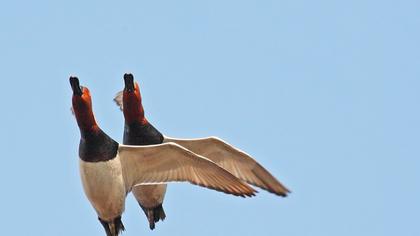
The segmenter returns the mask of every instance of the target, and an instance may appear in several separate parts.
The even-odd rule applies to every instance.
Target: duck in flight
[[[125,108],[123,112],[125,120],[123,140],[123,144],[130,145],[150,145],[163,143],[164,138],[162,134],[146,120],[141,102],[141,96],[139,90],[138,85],[133,83],[133,76],[130,74],[124,74],[125,87],[122,93],[123,98],[121,98]],[[166,184],[161,184],[157,185],[142,185],[133,187],[132,192],[140,206],[143,210],[149,222],[149,226],[152,231],[155,227],[155,223],[165,219],[166,215],[162,206],[167,186]]]
[[[82,183],[85,194],[98,215],[99,220],[106,232],[107,236],[116,236],[125,229],[120,217],[124,210],[126,194],[134,187],[147,184],[160,184],[170,182],[188,182],[193,184],[242,197],[253,196],[256,191],[252,188],[207,158],[200,156],[173,142],[144,146],[133,146],[119,144],[100,129],[95,119],[92,109],[92,103],[89,89],[80,85],[77,77],[70,77],[70,84],[73,92],[72,99],[72,107],[80,132],[79,157],[79,166]]]
[[[219,138],[215,137],[211,137],[195,139],[186,139],[172,138],[162,135],[145,117],[139,85],[135,82],[132,74],[124,74],[124,81],[125,85],[124,90],[117,93],[114,100],[123,112],[125,120],[124,131],[124,144],[137,145],[145,145],[165,143],[176,143],[189,150],[201,156],[208,158],[231,173],[238,178],[248,183],[266,190],[279,196],[285,197],[290,191],[263,167],[248,154],[236,148]],[[150,185],[134,187],[132,191],[137,201],[144,211],[149,221],[149,225],[152,230],[155,226],[155,222],[165,218],[165,214],[163,209],[162,204],[166,191],[166,185]]]

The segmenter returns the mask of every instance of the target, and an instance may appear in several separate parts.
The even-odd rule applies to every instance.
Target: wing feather
[[[114,99],[113,99],[117,106],[119,106],[120,110],[123,111],[123,91],[119,91],[115,96]]]
[[[120,145],[118,154],[120,158],[122,166],[127,190],[137,185],[158,183],[179,181],[183,182],[187,181],[193,184],[235,195],[245,197],[254,195],[256,191],[252,188],[212,161],[196,154],[175,143],[167,143],[158,145],[138,146]]]
[[[180,139],[165,137],[164,142],[173,142],[178,144],[199,155],[206,157],[219,165],[240,179],[248,183],[266,190],[280,196],[286,196],[290,191],[272,175],[262,166],[246,153],[236,148],[222,140],[216,137],[212,137],[197,139]]]

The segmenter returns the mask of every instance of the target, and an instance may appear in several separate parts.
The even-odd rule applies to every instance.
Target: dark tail
[[[107,222],[99,218],[98,218],[104,228],[106,232],[107,236],[118,236],[120,232],[124,231],[125,229],[123,224],[121,220],[121,215],[110,222]]]
[[[166,217],[162,204],[161,204],[156,207],[152,208],[145,208],[141,206],[146,215],[147,219],[148,217],[149,225],[150,229],[153,230],[155,227],[155,223],[161,220],[163,221]]]

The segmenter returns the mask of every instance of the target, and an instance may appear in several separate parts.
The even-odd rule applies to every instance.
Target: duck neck
[[[128,124],[137,123],[142,125],[146,125],[148,122],[146,118],[145,117],[140,95],[134,93],[124,92],[123,97],[123,111],[125,119],[125,123]]]
[[[73,107],[74,111],[81,135],[79,147],[79,156],[81,160],[88,162],[96,162],[107,161],[112,159],[116,157],[118,150],[118,143],[102,131],[97,124],[93,114],[92,108],[90,102],[80,102],[76,97],[73,103]]]
[[[111,138],[99,128],[97,130],[85,131],[81,131],[81,136],[79,148],[79,156],[81,160],[88,162],[97,162],[106,161],[114,159],[117,155],[119,145],[116,141]]]
[[[97,124],[92,111],[90,110],[83,112],[75,112],[75,114],[79,128],[80,132],[82,137],[89,133],[96,132],[98,132],[100,129],[98,125]]]
[[[116,157],[118,149],[118,143],[101,130],[97,124],[91,111],[84,113],[76,113],[76,116],[78,123],[81,135],[79,147],[79,156],[81,160],[88,162],[94,162],[107,161],[112,159]]]

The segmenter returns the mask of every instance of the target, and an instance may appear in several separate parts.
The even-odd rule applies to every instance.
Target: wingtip
[[[118,107],[119,107],[122,112],[123,110],[123,102],[122,104],[123,91],[120,91],[116,93],[113,99],[113,100]]]
[[[276,192],[271,192],[274,194],[281,197],[285,197],[284,198],[289,196],[290,193],[291,195],[291,191],[287,189],[284,190],[286,191]]]

